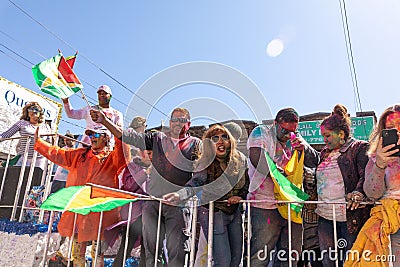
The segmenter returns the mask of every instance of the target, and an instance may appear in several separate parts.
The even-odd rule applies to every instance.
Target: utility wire
[[[107,72],[100,67],[87,57],[84,54],[80,53],[81,56],[103,73],[121,86],[147,104],[155,110],[166,116],[168,116],[169,115],[165,113],[156,107],[140,96],[126,86]],[[20,7],[11,0],[7,0],[12,4],[19,10],[46,30],[47,31],[59,40],[75,51],[78,51],[73,46],[68,43],[55,33],[52,31],[42,23],[36,19],[27,12]]]
[[[354,60],[350,35],[347,14],[345,0],[339,0],[342,22],[343,29],[345,37],[346,42],[346,51],[347,53],[349,66],[352,77],[352,79],[354,95],[356,103],[356,110],[358,107],[358,110],[362,112],[362,106],[359,91],[357,75]]]
[[[33,63],[21,55],[11,49],[4,45],[5,44],[0,43],[0,45],[11,52],[15,55],[23,59],[33,65],[34,65]]]
[[[346,7],[345,0],[339,0],[340,6],[343,29],[345,37],[346,50],[348,58],[350,70],[352,78],[353,89],[354,93],[354,97],[356,104],[356,111],[357,113],[357,108],[362,113],[363,112],[361,100],[359,91],[357,75],[354,60],[350,35],[347,13]],[[365,136],[367,136],[368,135],[367,131],[366,126],[367,125],[363,124],[363,128]]]
[[[0,43],[1,47],[2,46],[14,54],[28,62],[32,65],[36,65],[35,64],[21,55],[4,45]],[[139,111],[135,109],[118,99],[119,98],[114,97],[113,99],[121,104],[127,108],[137,113],[141,113]],[[19,42],[11,36],[3,31],[0,30],[0,32],[9,38],[18,43],[21,43]],[[97,89],[98,88],[89,82],[83,79],[79,79],[84,82],[90,86],[95,89]],[[86,96],[86,97],[91,99],[94,102],[89,102],[94,106],[97,101],[97,100],[87,95]],[[28,49],[40,56],[44,59],[46,59],[46,57],[45,57],[36,51],[34,50]]]
[[[23,58],[26,61],[33,65],[36,65],[30,61],[19,54],[12,50],[6,46],[2,44],[0,44],[2,46],[13,53],[19,57]],[[133,111],[140,113],[139,111],[131,107],[125,103],[118,99],[114,97],[113,99],[123,105],[129,109],[130,109]],[[0,31],[0,32],[9,38],[18,43],[21,43],[14,38],[8,34],[1,30]],[[84,82],[93,88],[96,89],[96,86],[95,86],[86,80],[82,79],[79,79]],[[34,50],[28,49],[30,50],[44,59],[46,59],[46,57],[45,57],[36,51]],[[93,104],[97,101],[89,96],[86,96],[89,98],[93,100],[94,102],[90,104]]]
[[[32,62],[13,50],[1,43],[0,44],[0,45],[15,55],[31,64],[31,65],[35,65]],[[16,59],[12,57],[0,49],[1,54],[2,53],[13,60],[19,63],[28,69],[31,69],[31,67]],[[83,129],[86,129],[83,127],[68,121],[61,119],[61,121]],[[90,99],[89,103],[96,106],[97,100],[89,96],[86,97]],[[129,108],[131,108],[130,107],[115,98],[113,99],[125,105]],[[129,121],[133,118],[124,118]],[[97,88],[89,83],[88,84],[94,88]],[[137,111],[132,108],[131,109],[135,111]],[[74,94],[74,95],[78,96],[75,94]]]
[[[0,48],[0,52],[7,56],[8,57],[22,65],[28,69],[31,69],[31,67],[18,60],[17,59],[12,57],[6,53],[2,50]],[[85,129],[84,127],[78,125],[71,122],[67,121],[63,119],[61,119],[59,120],[69,124],[80,128]],[[13,53],[19,56],[20,56],[19,54],[12,50],[6,47],[7,49]],[[20,57],[28,61],[29,62],[28,60],[23,57]],[[4,47],[5,47],[3,44],[0,44],[1,45]],[[44,100],[48,101],[45,97]]]
[[[67,123],[74,126],[85,130],[86,128],[80,125],[67,121],[61,118],[60,121]]]
[[[2,53],[13,60],[28,68],[31,68],[29,66],[18,60],[12,57],[6,53],[2,50],[0,48],[0,52]]]
[[[20,45],[24,48],[27,49],[36,54],[40,57],[43,57],[41,58],[46,59],[45,56],[44,56],[38,52],[29,48],[30,47],[26,47],[22,42],[20,42],[5,32],[1,30],[0,29],[0,33],[1,33],[7,37]]]

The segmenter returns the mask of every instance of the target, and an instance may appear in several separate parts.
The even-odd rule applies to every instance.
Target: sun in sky
[[[267,55],[271,57],[276,57],[280,55],[283,51],[284,47],[284,44],[282,40],[280,39],[272,39],[267,46],[266,51]]]

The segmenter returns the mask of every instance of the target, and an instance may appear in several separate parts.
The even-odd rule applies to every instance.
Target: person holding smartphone
[[[370,137],[369,161],[366,167],[364,190],[367,196],[376,200],[392,199],[399,201],[400,199],[400,157],[394,155],[399,152],[398,148],[392,149],[400,144],[400,103],[393,106],[386,108],[380,117],[376,126]],[[390,238],[392,246],[392,252],[396,257],[398,264],[393,266],[400,266],[400,231],[392,232]],[[381,132],[385,132],[385,129],[397,129],[397,142],[383,147],[384,137]]]
[[[388,108],[382,113],[376,126],[370,137],[369,161],[366,168],[366,181],[364,185],[364,189],[367,196],[375,199],[388,198],[393,197],[400,200],[400,157],[392,156],[400,151],[398,148],[394,149],[399,143],[400,138],[398,138],[397,143],[393,143],[383,147],[384,140],[383,139],[382,132],[388,129],[396,129],[398,137],[400,137],[400,105],[396,105]]]

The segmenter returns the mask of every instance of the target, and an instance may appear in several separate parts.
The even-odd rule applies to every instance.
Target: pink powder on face
[[[292,140],[296,138],[296,134],[292,132],[290,134],[290,139]]]
[[[400,112],[395,112],[393,113],[388,115],[386,119],[385,129],[386,128],[396,128],[399,132],[400,130]]]

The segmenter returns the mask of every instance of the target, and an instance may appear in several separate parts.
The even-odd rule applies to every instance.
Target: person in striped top
[[[13,136],[18,133],[22,136],[26,136],[33,137],[36,131],[36,128],[40,128],[40,132],[43,134],[51,133],[51,129],[48,124],[44,123],[44,111],[38,102],[28,102],[23,108],[21,117],[19,121],[18,121],[7,130],[0,134],[1,139],[5,138],[9,138]],[[18,161],[16,162],[15,166],[21,166],[24,158],[24,154],[28,138],[21,138],[17,146],[17,157],[19,157]],[[38,153],[35,166],[40,168],[44,171],[46,164],[46,159]],[[31,166],[30,165],[34,151],[33,147],[34,143],[32,139],[29,145],[28,152],[27,166]]]

